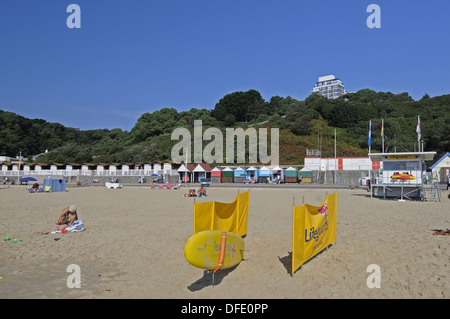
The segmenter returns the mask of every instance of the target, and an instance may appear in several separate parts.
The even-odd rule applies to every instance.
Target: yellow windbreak
[[[293,207],[293,240],[292,263],[292,275],[305,262],[336,241],[337,202],[337,192],[326,197],[319,207],[317,207],[305,204],[299,207]]]
[[[239,194],[232,203],[208,202],[194,204],[194,233],[206,230],[218,230],[232,232],[242,237],[247,234],[248,215],[249,207],[249,196],[250,192],[244,192],[246,193]]]

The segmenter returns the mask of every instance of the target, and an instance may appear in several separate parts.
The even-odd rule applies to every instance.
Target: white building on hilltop
[[[347,93],[345,90],[341,80],[333,75],[329,75],[325,76],[319,77],[319,81],[315,83],[312,93],[317,93],[330,99],[335,99]]]

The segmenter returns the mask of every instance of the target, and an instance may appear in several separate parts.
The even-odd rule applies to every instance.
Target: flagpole
[[[19,156],[19,160],[18,175],[18,184],[20,184],[20,174],[21,160],[22,156],[21,155],[21,150]]]
[[[186,154],[185,169],[186,169],[185,174],[185,184],[187,183],[187,179],[188,163],[187,165],[188,157],[189,147],[187,147],[186,150]]]
[[[369,146],[369,154],[371,154],[371,121],[370,119],[369,130],[368,144]],[[371,172],[370,167],[369,169],[369,174],[368,174],[369,176],[370,184],[369,184],[371,188],[372,183]]]
[[[420,153],[421,151],[420,141],[421,139],[421,129],[420,120],[420,116],[418,116],[418,124],[416,128],[416,132],[418,133],[418,149]],[[422,153],[423,151],[423,142],[422,144]]]
[[[382,132],[381,130],[382,138],[382,153],[384,153],[384,148],[385,150],[384,145],[384,119],[382,119]]]
[[[335,130],[335,160],[334,165],[335,171],[334,178],[334,182],[336,185],[336,170],[337,162],[336,158],[337,160],[336,149],[336,127]]]

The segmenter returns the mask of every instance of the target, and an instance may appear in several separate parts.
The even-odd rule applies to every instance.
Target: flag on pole
[[[371,133],[372,125],[371,127],[371,122],[370,120],[369,131],[368,142],[369,150],[370,152],[371,144]]]
[[[420,149],[421,133],[421,129],[420,118],[418,115],[418,123],[416,129],[417,134],[418,132],[418,141],[419,151],[420,153]]]
[[[383,137],[384,133],[384,122],[382,119],[381,132],[381,137]]]

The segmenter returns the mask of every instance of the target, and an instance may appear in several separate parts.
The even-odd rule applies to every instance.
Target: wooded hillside
[[[38,163],[93,163],[108,162],[113,163],[162,161],[171,160],[171,149],[178,141],[171,141],[171,132],[178,127],[184,127],[192,131],[194,120],[202,120],[203,128],[214,127],[224,130],[228,127],[280,127],[280,164],[303,164],[303,159],[306,155],[306,148],[318,148],[318,132],[322,137],[322,157],[334,157],[334,127],[337,132],[337,156],[367,156],[368,146],[369,121],[372,121],[372,152],[381,151],[381,120],[384,119],[385,149],[389,152],[403,152],[417,150],[417,117],[420,116],[425,150],[438,152],[437,156],[441,156],[450,150],[450,95],[429,97],[426,93],[422,99],[415,101],[406,93],[396,94],[365,89],[333,100],[314,94],[302,101],[287,97],[274,96],[266,102],[258,91],[233,92],[220,99],[212,110],[194,108],[188,111],[179,112],[173,108],[164,108],[155,112],[141,114],[131,131],[101,129],[84,131],[39,119],[29,119],[10,112],[0,111],[0,155],[15,157],[20,151],[24,157],[41,154],[47,149],[48,153],[37,158]]]

